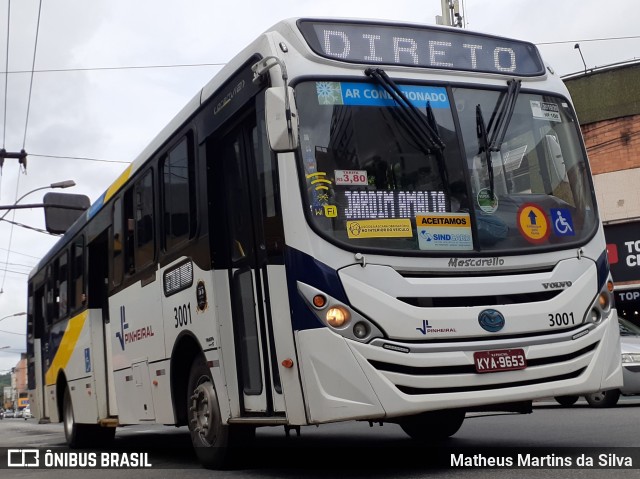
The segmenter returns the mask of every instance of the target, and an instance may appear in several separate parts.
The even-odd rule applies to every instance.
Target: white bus
[[[29,277],[28,332],[30,402],[35,416],[62,423],[70,446],[81,447],[112,439],[117,425],[153,423],[188,426],[201,464],[214,468],[223,464],[229,447],[251,438],[257,427],[281,425],[286,428],[351,420],[398,423],[413,439],[437,439],[454,435],[469,410],[531,411],[531,400],[617,388],[622,384],[619,337],[603,232],[579,124],[564,84],[531,43],[451,28],[372,21],[297,18],[279,22],[231,60],[171,122],[45,256]]]

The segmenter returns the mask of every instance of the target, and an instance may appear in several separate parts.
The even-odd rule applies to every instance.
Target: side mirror
[[[567,181],[567,172],[561,148],[557,138],[552,135],[547,134],[544,138],[544,142],[546,146],[547,152],[551,159],[551,163],[553,167],[553,170],[559,182]]]
[[[80,216],[85,211],[90,207],[90,199],[85,195],[62,193],[51,192],[44,195],[43,202],[45,209],[45,220],[46,230],[51,233],[58,234],[64,234]]]
[[[292,151],[298,148],[298,117],[293,94],[293,88],[289,87],[270,87],[265,92],[265,114],[267,133],[270,146],[273,151],[280,152]]]

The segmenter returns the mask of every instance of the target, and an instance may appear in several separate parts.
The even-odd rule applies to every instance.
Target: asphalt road
[[[640,477],[640,399],[623,398],[617,407],[609,409],[592,409],[582,400],[573,407],[565,408],[552,401],[536,403],[532,414],[469,415],[459,432],[450,440],[439,446],[415,444],[398,426],[390,424],[382,426],[359,422],[303,427],[300,435],[286,436],[282,427],[259,429],[254,446],[235,450],[233,468],[223,471],[208,471],[198,467],[186,429],[163,426],[132,426],[118,429],[114,446],[110,451],[135,452],[149,451],[152,469],[33,470],[23,469],[0,469],[1,478],[116,478],[120,479],[165,478],[176,479],[176,470],[180,470],[180,479],[201,478],[322,478],[326,477],[382,479],[393,478],[543,478],[600,478],[613,473],[615,478]],[[54,451],[67,451],[61,424],[39,425],[36,420],[6,419],[0,422],[0,448],[50,448]],[[463,467],[464,463],[451,466],[451,453],[456,455],[458,462],[475,461],[482,466],[492,459],[498,462],[529,454],[531,460],[544,462],[540,464],[530,463],[529,469],[515,469],[511,467]],[[634,464],[631,468],[622,463],[614,470],[575,465],[580,455],[592,460],[597,467],[599,460],[614,462],[629,457]],[[568,458],[573,461],[571,470],[555,467]],[[6,465],[6,449],[0,450],[0,468]]]

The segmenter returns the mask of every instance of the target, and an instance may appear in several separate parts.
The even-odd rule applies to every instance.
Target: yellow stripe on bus
[[[88,315],[88,310],[84,312],[70,319],[65,330],[60,344],[51,365],[47,371],[45,377],[46,385],[55,385],[59,371],[66,367],[73,353]]]
[[[115,181],[107,190],[104,199],[105,204],[123,185],[130,177],[133,164],[130,164],[127,168]]]

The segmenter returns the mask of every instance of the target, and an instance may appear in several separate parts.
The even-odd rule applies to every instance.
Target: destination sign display
[[[460,70],[518,76],[533,76],[545,74],[545,68],[537,49],[532,43],[488,35],[473,33],[463,30],[446,29],[428,26],[367,23],[331,22],[311,20],[299,20],[298,25],[305,39],[313,51],[319,55],[337,60],[354,63],[400,65],[441,69]]]

